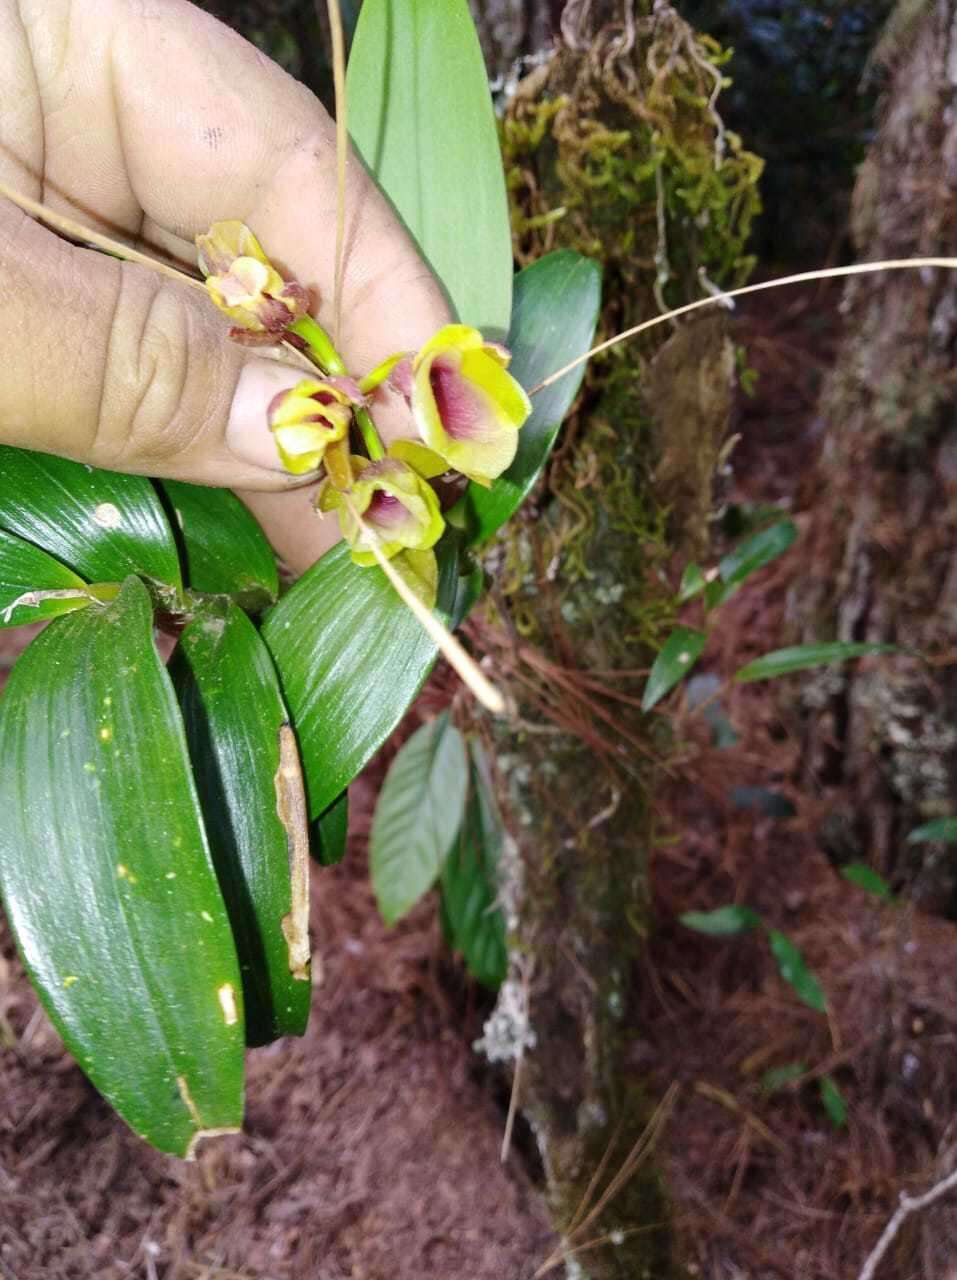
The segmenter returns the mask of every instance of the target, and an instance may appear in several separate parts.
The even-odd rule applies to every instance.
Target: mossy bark
[[[952,675],[957,633],[957,442],[953,361],[957,340],[957,285],[951,271],[906,271],[857,278],[843,294],[846,336],[820,406],[827,440],[814,482],[817,493],[808,559],[813,575],[793,600],[805,637],[890,642],[936,658],[933,666],[906,655],[829,674],[810,684],[806,696],[811,709],[809,768],[815,786],[837,787],[843,799],[823,831],[836,857],[868,858],[882,874],[907,878],[922,906],[954,910],[957,873],[942,847],[906,845],[906,833],[923,819],[957,812],[957,686]],[[877,135],[856,184],[852,232],[862,260],[957,254],[957,3],[953,0],[902,0],[878,52],[889,74]]]
[[[517,1089],[543,1158],[554,1221],[567,1246],[569,1275],[626,1280],[675,1274],[666,1197],[652,1139],[658,1105],[641,1072],[637,974],[650,925],[647,859],[655,837],[654,784],[671,749],[666,720],[640,713],[641,676],[674,621],[677,563],[707,549],[713,478],[728,423],[734,360],[722,312],[691,325],[660,328],[650,340],[617,350],[590,371],[578,412],[567,425],[544,484],[493,550],[498,588],[480,633],[519,704],[522,728],[494,731],[500,795],[516,840],[504,885],[512,928],[512,973],[485,1041],[494,1055],[523,1046]],[[553,58],[517,87],[503,124],[518,258],[529,261],[550,248],[571,246],[601,260],[605,274],[604,333],[621,329],[701,294],[702,278],[728,286],[748,273],[743,250],[760,164],[726,136],[712,98],[722,54],[664,4],[595,0],[565,6],[562,44]]]

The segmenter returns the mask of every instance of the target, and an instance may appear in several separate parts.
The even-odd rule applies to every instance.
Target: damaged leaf
[[[248,1044],[259,1045],[285,1035],[301,1035],[305,1030],[310,1004],[308,913],[308,828],[298,753],[272,661],[255,627],[235,604],[221,610],[206,609],[186,627],[170,669],[181,707],[213,858],[239,954],[246,1008]]]

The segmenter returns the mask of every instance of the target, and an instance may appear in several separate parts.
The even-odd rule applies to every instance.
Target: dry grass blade
[[[331,33],[336,121],[337,175],[337,203],[333,310],[333,342],[338,345],[341,329],[346,203],[346,169],[348,144],[345,45],[341,13],[338,0],[326,0]]]
[[[18,192],[0,181],[0,195],[48,226],[73,240],[84,242],[102,251],[120,259],[138,264],[198,289],[204,289],[202,282],[182,271],[94,230],[75,220],[52,210],[45,205]]]
[[[343,495],[346,504],[357,525],[367,536],[369,547],[378,564],[403,602],[437,646],[442,654],[481,704],[494,715],[505,715],[507,708],[506,698],[488,679],[454,636],[417,598],[384,554],[377,533],[365,522],[348,495]]]
[[[644,332],[708,306],[726,306],[729,301],[736,298],[781,287],[816,281],[870,274],[884,270],[925,269],[957,269],[957,258],[939,257],[884,260],[871,263],[862,263],[798,273],[741,287],[727,292],[717,292],[651,318],[608,339],[549,375],[530,390],[529,395],[535,395],[594,356]]]
[[[599,1183],[601,1170],[606,1166],[618,1134],[616,1130],[595,1174],[592,1178],[572,1221],[575,1225],[566,1233],[566,1239],[545,1261],[534,1274],[533,1280],[538,1280],[564,1263],[566,1259],[582,1251],[611,1241],[611,1237],[605,1235],[590,1241],[581,1241],[581,1237],[595,1222],[631,1179],[655,1144],[675,1105],[681,1087],[674,1082],[668,1089],[649,1120],[647,1125],[630,1150],[618,1170],[594,1205],[586,1209]],[[653,1224],[644,1224],[629,1231],[654,1230]]]

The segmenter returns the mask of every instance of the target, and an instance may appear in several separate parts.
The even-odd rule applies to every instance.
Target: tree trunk
[[[729,418],[733,355],[722,314],[657,334],[642,346],[621,349],[590,371],[580,412],[566,427],[539,495],[504,532],[495,550],[495,606],[471,633],[494,657],[496,677],[509,682],[526,729],[494,729],[500,796],[515,837],[504,886],[512,923],[512,971],[484,1039],[490,1057],[520,1055],[516,1092],[543,1159],[553,1219],[569,1250],[569,1273],[597,1280],[665,1279],[675,1271],[665,1195],[655,1157],[656,1099],[649,1096],[640,1066],[641,1029],[636,1018],[638,964],[650,926],[646,862],[653,838],[653,788],[670,746],[666,724],[640,712],[641,675],[674,620],[676,606],[668,575],[677,552],[705,550],[715,467]],[[563,42],[552,59],[519,84],[505,115],[504,138],[518,258],[530,261],[551,248],[573,247],[601,261],[605,274],[603,330],[612,333],[700,294],[699,271],[726,285],[748,270],[742,255],[759,164],[730,141],[723,151],[721,121],[707,103],[715,83],[714,51],[701,43],[672,7],[652,0],[573,0],[562,15]]]
[[[927,908],[954,908],[954,866],[939,847],[906,845],[906,834],[922,820],[957,812],[957,694],[953,665],[957,639],[957,427],[955,419],[954,356],[957,339],[957,281],[950,270],[887,272],[855,279],[844,292],[846,336],[821,402],[826,442],[815,480],[814,524],[807,558],[815,577],[793,600],[806,638],[885,642],[920,651],[939,660],[929,665],[913,657],[872,660],[813,680],[803,696],[815,715],[810,727],[809,772],[815,786],[839,788],[842,798],[823,834],[837,857],[867,858],[883,874],[912,880],[914,896]],[[857,179],[853,208],[853,236],[862,260],[957,254],[957,0],[901,0],[878,52],[889,74],[878,134]]]

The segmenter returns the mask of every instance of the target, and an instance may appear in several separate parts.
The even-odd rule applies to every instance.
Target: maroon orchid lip
[[[399,499],[380,490],[374,493],[365,514],[366,521],[386,530],[398,528],[409,518],[405,507]]]
[[[460,362],[448,357],[438,357],[433,361],[429,374],[429,382],[440,418],[447,434],[455,440],[469,440],[482,435],[482,407],[477,397],[470,392],[460,373]]]

